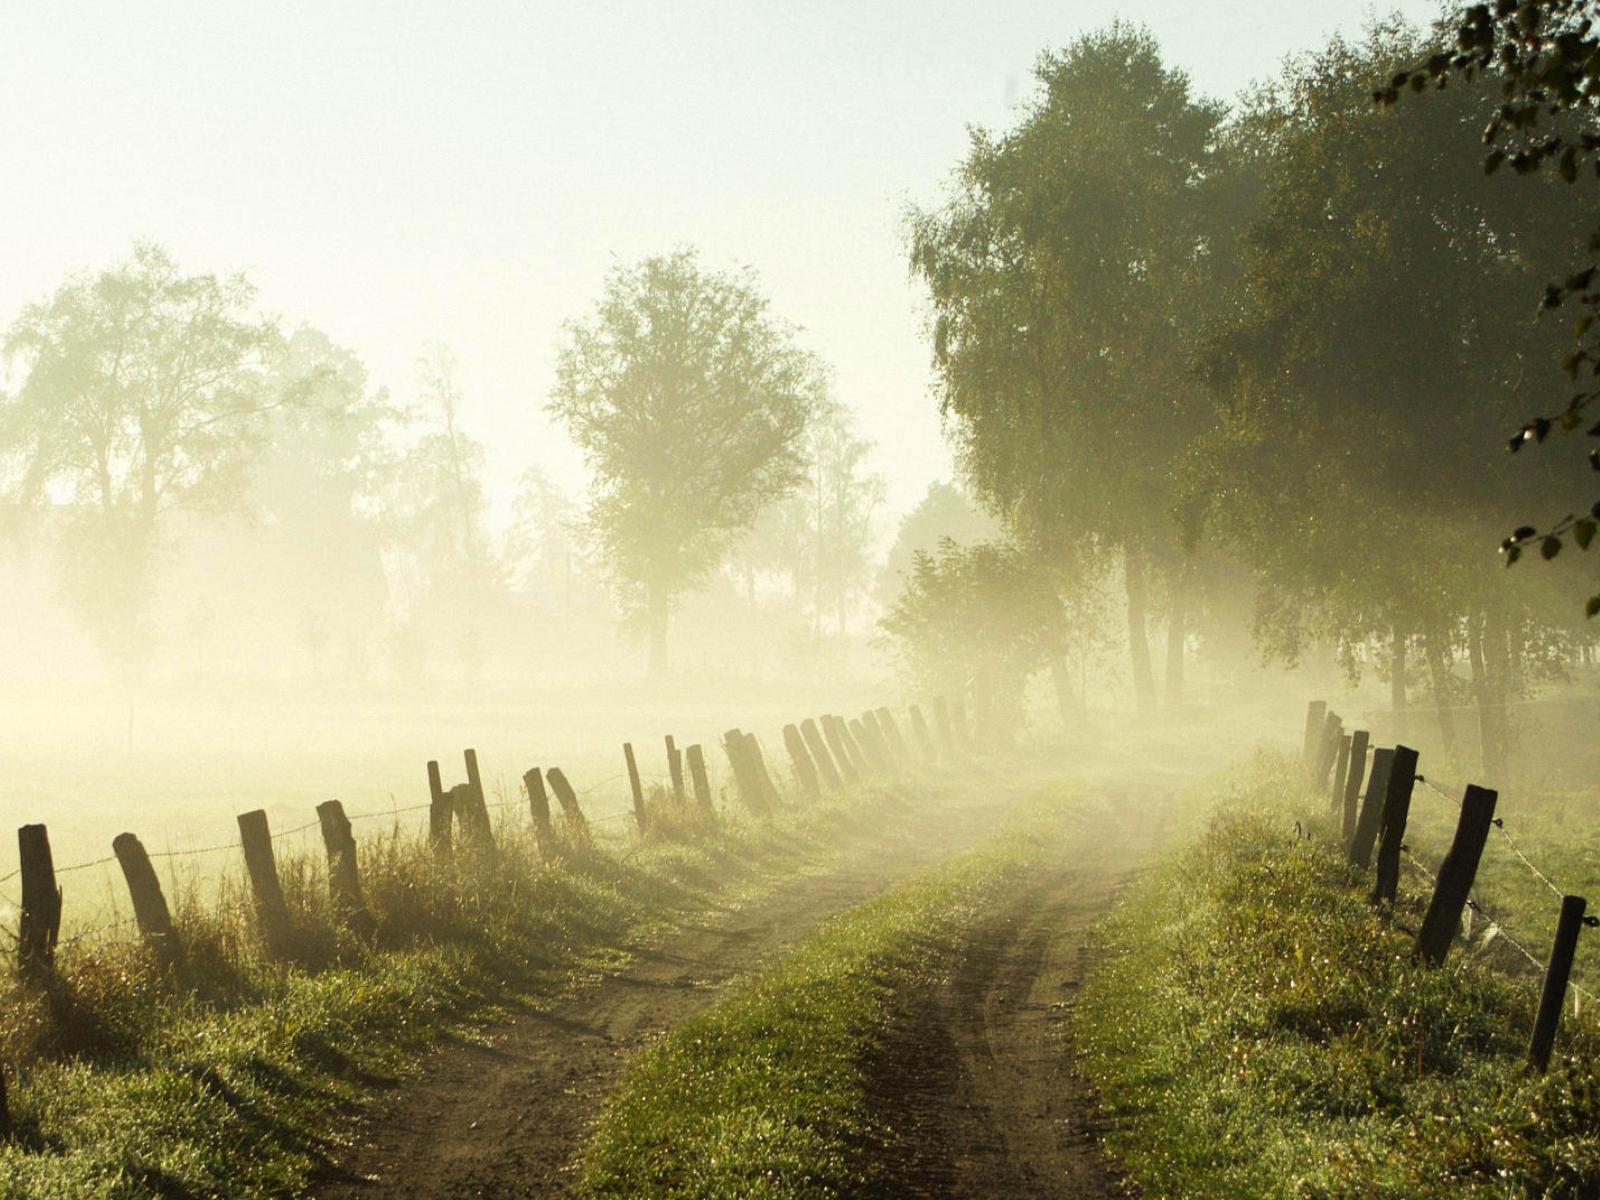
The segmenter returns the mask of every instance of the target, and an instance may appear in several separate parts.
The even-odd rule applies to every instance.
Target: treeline
[[[1557,364],[1573,338],[1569,321],[1538,318],[1539,299],[1588,237],[1593,215],[1579,194],[1546,177],[1485,176],[1481,134],[1501,89],[1491,70],[1412,103],[1376,104],[1373,91],[1434,51],[1430,37],[1392,22],[1295,58],[1230,106],[1196,94],[1148,32],[1118,23],[1039,59],[1036,96],[1009,131],[977,131],[949,196],[910,218],[910,266],[926,288],[939,399],[974,491],[1004,521],[1010,544],[976,574],[992,591],[1010,563],[1016,595],[1045,584],[1058,602],[1049,620],[1015,632],[986,657],[1002,697],[1046,663],[1063,670],[1072,637],[1099,639],[1092,600],[1110,580],[1125,596],[1130,685],[1142,709],[1159,704],[1151,628],[1165,628],[1165,702],[1181,703],[1186,656],[1226,623],[1224,611],[1242,591],[1254,597],[1254,640],[1267,655],[1294,662],[1314,643],[1334,646],[1353,681],[1369,670],[1389,678],[1402,715],[1409,681],[1431,692],[1447,744],[1455,740],[1454,708],[1474,702],[1485,778],[1503,780],[1509,744],[1506,703],[1587,653],[1581,586],[1564,559],[1549,569],[1496,570],[1496,544],[1529,515],[1565,511],[1580,495],[1585,465],[1531,464],[1506,453],[1507,437],[1561,385]],[[926,594],[979,565],[955,549],[921,564]],[[900,621],[931,611],[909,596]]]
[[[422,346],[408,399],[373,382],[358,355],[321,330],[266,315],[245,275],[186,272],[163,247],[141,243],[123,263],[74,276],[8,322],[0,390],[0,528],[26,561],[50,564],[50,585],[113,674],[137,682],[161,664],[188,671],[205,661],[270,673],[297,662],[302,672],[352,679],[524,676],[533,663],[605,658],[618,626],[646,634],[655,672],[665,671],[668,614],[708,587],[725,611],[781,578],[796,641],[845,633],[873,583],[868,537],[882,482],[868,470],[852,412],[835,397],[828,370],[771,311],[750,273],[711,271],[689,250],[613,269],[593,310],[560,331],[557,375],[527,408],[555,415],[584,454],[592,477],[588,496],[569,496],[534,465],[521,477],[508,524],[492,519],[482,431],[472,432],[463,373],[448,347]],[[750,622],[752,643],[773,623],[766,612]],[[44,591],[37,570],[21,579]]]

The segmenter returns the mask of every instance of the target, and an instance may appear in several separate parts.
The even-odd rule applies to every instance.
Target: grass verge
[[[1418,880],[1409,880],[1391,918],[1380,917],[1365,901],[1370,881],[1349,868],[1329,839],[1303,836],[1288,798],[1297,792],[1285,764],[1263,761],[1227,788],[1219,811],[1202,834],[1139,882],[1101,929],[1103,958],[1084,993],[1074,1037],[1078,1065],[1096,1086],[1114,1121],[1109,1144],[1148,1197],[1283,1197],[1594,1196],[1600,1193],[1600,1031],[1591,1017],[1567,1018],[1551,1074],[1539,1079],[1524,1071],[1523,1056],[1536,998],[1536,979],[1507,974],[1492,961],[1456,950],[1445,969],[1427,971],[1412,960],[1411,944],[1426,897]]]
[[[328,1163],[364,1098],[401,1075],[447,1032],[466,1033],[510,1009],[546,1007],[665,931],[674,919],[748,899],[825,858],[829,849],[880,816],[889,797],[860,794],[762,822],[683,832],[682,840],[650,840],[623,851],[603,848],[545,866],[520,832],[502,828],[496,857],[458,866],[437,863],[423,842],[395,835],[361,844],[363,883],[379,929],[372,943],[335,935],[319,867],[307,858],[279,862],[287,895],[304,937],[296,964],[271,963],[258,952],[243,896],[177,906],[188,963],[181,973],[163,973],[137,943],[89,942],[63,947],[55,976],[42,986],[11,979],[0,997],[0,1056],[12,1069],[13,1138],[0,1144],[0,1195],[7,1197],[278,1197],[299,1193]]]
[[[868,1055],[889,1022],[895,992],[946,967],[958,931],[983,911],[995,892],[1044,853],[1064,826],[1060,797],[1036,799],[1016,827],[830,921],[822,930],[771,967],[748,976],[711,1008],[663,1037],[637,1059],[607,1105],[583,1156],[580,1195],[656,1200],[728,1196],[774,1199],[858,1196],[873,1187],[872,1150],[878,1140],[868,1116],[866,1095]]]

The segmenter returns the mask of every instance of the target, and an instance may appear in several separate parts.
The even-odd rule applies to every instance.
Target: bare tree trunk
[[[1176,709],[1182,705],[1184,678],[1188,580],[1190,576],[1188,555],[1181,553],[1169,572],[1169,605],[1166,653],[1165,705],[1169,709]]]
[[[1448,640],[1441,621],[1436,617],[1430,617],[1424,628],[1424,648],[1440,729],[1441,740],[1445,754],[1453,754],[1455,745],[1456,732],[1451,704],[1451,678],[1446,657]]]
[[[1499,722],[1503,711],[1499,683],[1495,676],[1489,645],[1491,639],[1490,622],[1486,614],[1480,611],[1473,614],[1469,621],[1469,655],[1472,672],[1474,697],[1479,719],[1481,764],[1486,784],[1497,789],[1504,786],[1504,762]]]
[[[1124,547],[1124,562],[1128,626],[1133,682],[1138,708],[1146,713],[1156,707],[1156,694],[1146,625],[1147,595],[1144,558],[1141,552],[1125,542]]]
[[[1407,696],[1406,691],[1407,651],[1407,637],[1398,626],[1393,626],[1391,638],[1391,707],[1395,738],[1399,740],[1404,738],[1406,731]]]
[[[650,593],[648,619],[649,654],[648,665],[649,679],[660,682],[668,676],[668,654],[667,645],[669,621],[669,603],[664,592],[653,588]]]

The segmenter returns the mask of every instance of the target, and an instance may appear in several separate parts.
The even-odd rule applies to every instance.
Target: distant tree
[[[1122,559],[1134,686],[1141,708],[1156,702],[1147,635],[1152,567],[1168,580],[1170,642],[1180,670],[1169,677],[1168,700],[1178,700],[1188,559],[1199,532],[1178,508],[1177,472],[1189,442],[1209,428],[1213,410],[1188,371],[1195,322],[1206,309],[1216,213],[1211,181],[1220,106],[1193,97],[1186,76],[1165,65],[1149,33],[1118,24],[1042,57],[1036,70],[1041,93],[1015,128],[999,136],[977,131],[952,199],[944,209],[913,216],[911,262],[932,298],[933,357],[943,410],[952,423],[963,468],[985,506],[1003,517],[1011,534],[1031,548],[1055,548],[1077,567],[1113,551]]]
[[[575,576],[583,570],[584,551],[580,541],[582,515],[578,503],[553,483],[541,468],[532,465],[521,476],[513,502],[511,523],[507,533],[504,554],[505,561],[523,588],[539,593],[552,607],[565,609],[569,605]]]
[[[811,537],[812,608],[815,633],[822,633],[824,614],[832,615],[836,633],[843,636],[854,601],[866,591],[872,572],[870,553],[873,515],[885,496],[882,476],[865,468],[873,444],[857,435],[853,413],[835,400],[822,405],[807,435],[808,479],[803,492]]]
[[[487,533],[483,446],[464,429],[460,412],[464,401],[456,359],[448,348],[437,344],[427,347],[417,363],[418,398],[406,415],[417,438],[391,466],[385,497],[384,525],[388,541],[410,555],[421,606],[417,617],[426,626],[450,630],[468,672],[475,672],[483,662],[485,621],[503,580]]]
[[[1028,678],[1057,658],[1066,632],[1063,606],[1048,576],[1014,548],[988,543],[964,547],[946,538],[933,553],[917,551],[901,594],[881,621],[886,643],[909,683],[926,693],[971,695],[983,726],[995,734],[1008,730],[1020,717],[1022,699]]]
[[[283,348],[276,324],[254,312],[255,290],[243,275],[183,274],[164,248],[140,242],[128,260],[103,271],[70,278],[48,298],[26,307],[5,338],[6,359],[22,380],[16,393],[0,401],[0,466],[10,498],[23,505],[53,507],[61,519],[60,564],[64,594],[112,664],[131,679],[142,673],[150,647],[144,619],[168,516],[177,511],[218,511],[237,506],[264,445],[273,410],[305,400],[309,381],[281,378],[269,387],[268,368]]]
[[[1567,185],[1600,180],[1600,135],[1594,126],[1600,100],[1594,81],[1600,77],[1600,10],[1592,0],[1502,0],[1494,5],[1471,3],[1458,11],[1453,46],[1432,45],[1405,63],[1372,93],[1381,104],[1394,104],[1404,92],[1484,83],[1498,90],[1498,107],[1484,125],[1485,169],[1491,175],[1506,163],[1519,175],[1537,175],[1547,166]],[[1547,311],[1571,305],[1579,309],[1561,365],[1573,388],[1558,411],[1522,417],[1508,444],[1512,451],[1544,442],[1555,429],[1600,438],[1600,423],[1592,419],[1600,391],[1600,228],[1592,223],[1572,231],[1565,264],[1545,278],[1542,307]],[[1508,565],[1517,562],[1525,546],[1535,544],[1546,561],[1556,557],[1568,540],[1586,551],[1600,528],[1600,500],[1544,524],[1518,526],[1500,545]],[[1570,203],[1545,191],[1541,196],[1552,209],[1570,209]],[[1599,591],[1587,599],[1586,615],[1600,615]],[[1600,450],[1589,450],[1588,464],[1600,472]]]
[[[914,567],[917,552],[933,553],[946,538],[961,546],[994,540],[1000,532],[1000,523],[976,507],[960,488],[947,481],[936,481],[930,484],[924,497],[904,518],[879,576],[877,591],[886,606],[894,601]]]
[[[647,630],[652,676],[666,672],[668,622],[675,600],[714,571],[740,533],[749,528],[763,508],[794,489],[803,477],[803,434],[825,384],[815,359],[796,346],[793,330],[773,318],[751,275],[706,272],[693,251],[685,250],[613,270],[591,319],[567,325],[550,409],[565,423],[593,473],[588,522],[628,612]]]

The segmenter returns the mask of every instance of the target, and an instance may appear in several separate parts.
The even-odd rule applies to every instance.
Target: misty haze
[[[12,842],[0,854],[0,1198],[655,1198],[1600,1196],[1600,745],[1600,449],[1600,4],[1587,0],[1452,4],[945,3],[356,5],[11,0],[0,8],[0,762]]]

